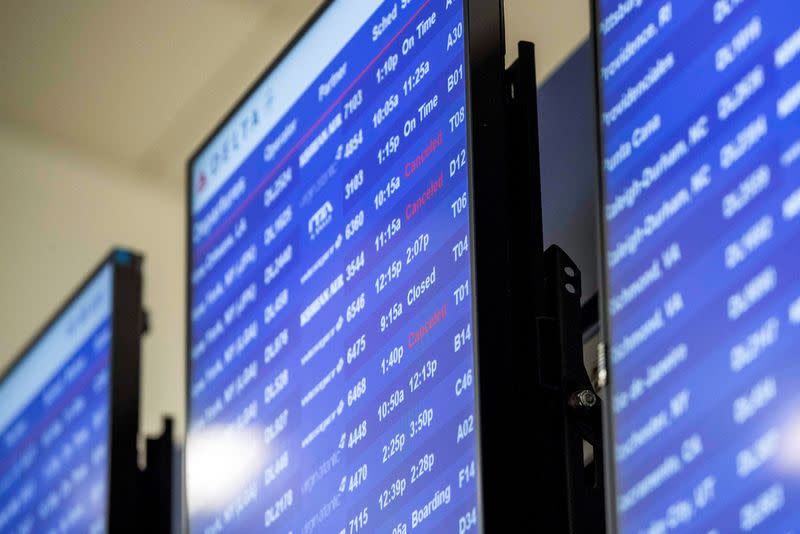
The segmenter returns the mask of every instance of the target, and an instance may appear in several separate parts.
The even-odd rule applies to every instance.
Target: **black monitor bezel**
[[[138,480],[137,445],[139,418],[140,338],[142,330],[142,310],[141,297],[142,281],[141,270],[142,256],[124,249],[115,248],[88,274],[30,339],[0,374],[0,384],[23,362],[33,348],[86,289],[100,272],[108,266],[112,266],[112,287],[111,346],[109,358],[110,379],[109,396],[106,523],[106,532],[131,532],[136,516]]]
[[[594,62],[595,123],[598,145],[596,165],[598,173],[598,272],[600,277],[598,290],[600,337],[605,358],[605,392],[611,392],[611,397],[606,396],[606,400],[603,404],[603,445],[605,470],[606,522],[608,532],[618,533],[617,496],[617,475],[615,449],[615,422],[613,410],[613,379],[614,371],[611,362],[611,325],[609,319],[609,275],[607,262],[608,230],[604,207],[607,201],[605,182],[604,150],[605,136],[601,118],[603,107],[603,84],[601,80],[602,48],[601,40],[597,31],[599,24],[599,0],[590,0],[591,20],[590,38],[593,44]]]
[[[508,388],[512,332],[507,315],[497,312],[511,307],[511,291],[509,279],[510,219],[507,208],[510,196],[508,188],[507,135],[505,64],[505,32],[502,0],[461,0],[464,6],[466,62],[466,89],[468,105],[468,143],[471,161],[469,173],[473,283],[476,287],[473,298],[475,331],[476,413],[479,525],[483,532],[516,528],[525,516],[524,510],[511,509],[506,492],[520,484],[508,453],[508,425],[513,421],[506,402]],[[186,357],[185,434],[188,440],[191,387],[192,232],[192,165],[250,96],[286,57],[334,0],[324,0],[281,51],[258,76],[195,150],[186,162],[186,336],[185,343]],[[183,509],[187,531],[191,533],[188,499],[184,498]],[[184,454],[182,495],[186,495],[186,463]]]

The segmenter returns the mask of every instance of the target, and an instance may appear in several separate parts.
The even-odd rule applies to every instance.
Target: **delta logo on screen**
[[[202,193],[205,189],[207,185],[207,179],[205,173],[201,173],[196,183],[196,193]]]
[[[225,128],[211,143],[203,152],[197,165],[204,168],[195,185],[195,193],[199,194],[205,191],[210,177],[211,182],[216,186],[220,180],[227,179],[227,174],[231,173],[236,169],[225,166],[238,166],[240,157],[247,152],[249,144],[257,137],[262,120],[260,113],[254,106]],[[226,176],[219,176],[224,172]]]

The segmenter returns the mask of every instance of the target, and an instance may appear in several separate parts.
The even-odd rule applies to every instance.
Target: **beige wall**
[[[155,432],[160,428],[159,414],[166,411],[183,418],[183,332],[184,208],[178,190],[158,189],[143,178],[48,145],[39,140],[21,135],[0,126],[0,295],[0,368],[4,366],[113,245],[128,246],[145,254],[145,303],[151,314],[151,331],[143,340],[143,366],[142,421],[144,431]]]
[[[128,246],[145,253],[145,303],[151,314],[151,330],[143,344],[142,422],[145,433],[159,430],[161,413],[176,414],[178,428],[182,428],[184,417],[184,208],[182,194],[182,169],[175,169],[172,177],[146,177],[86,155],[78,149],[67,149],[0,125],[0,303],[0,369],[4,366],[113,244]],[[589,35],[588,0],[506,0],[506,26],[510,63],[520,39],[536,41],[539,80],[543,79]],[[197,140],[205,133],[197,131]]]
[[[590,24],[589,0],[504,0],[506,40],[509,59],[516,56],[516,46],[518,41],[523,40],[532,41],[536,44],[537,74],[540,83],[545,79],[589,36]]]

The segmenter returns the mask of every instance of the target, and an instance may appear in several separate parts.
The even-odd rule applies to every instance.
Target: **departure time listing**
[[[102,534],[107,530],[110,451],[111,369],[113,273],[111,264],[105,266],[87,287],[64,310],[0,382],[0,532],[26,533],[39,532],[80,532]]]
[[[604,130],[603,168],[605,179],[610,322],[618,518],[621,532],[789,532],[800,523],[800,415],[800,361],[796,357],[800,320],[800,279],[797,275],[800,189],[797,179],[800,151],[800,13],[790,1],[722,0],[603,1],[599,10],[603,96],[600,117]]]
[[[372,7],[364,12],[334,2],[269,76],[198,156],[192,167],[190,416],[187,461],[188,500],[192,533],[259,531],[355,534],[361,532],[474,532],[478,529],[475,388],[466,94],[464,6],[457,0],[362,1]],[[272,111],[286,95],[287,80],[305,76],[309,79],[277,115]],[[325,32],[348,34],[325,50],[303,46]]]

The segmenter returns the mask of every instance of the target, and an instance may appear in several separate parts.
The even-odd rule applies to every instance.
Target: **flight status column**
[[[86,533],[99,534],[106,531],[109,427],[109,367],[113,273],[108,265],[24,356],[0,384],[0,532],[27,533]]]
[[[608,318],[610,327],[617,516],[620,532],[792,532],[800,523],[800,360],[796,355],[800,336],[800,179],[800,11],[791,0],[603,0],[599,1],[600,79],[602,87],[603,167],[605,181],[606,254],[609,276]]]
[[[190,531],[202,533],[254,531],[345,534],[478,531],[478,514],[469,177],[468,166],[464,5],[456,0],[359,1],[361,5],[334,1],[194,158],[191,168],[191,371],[187,476]]]

